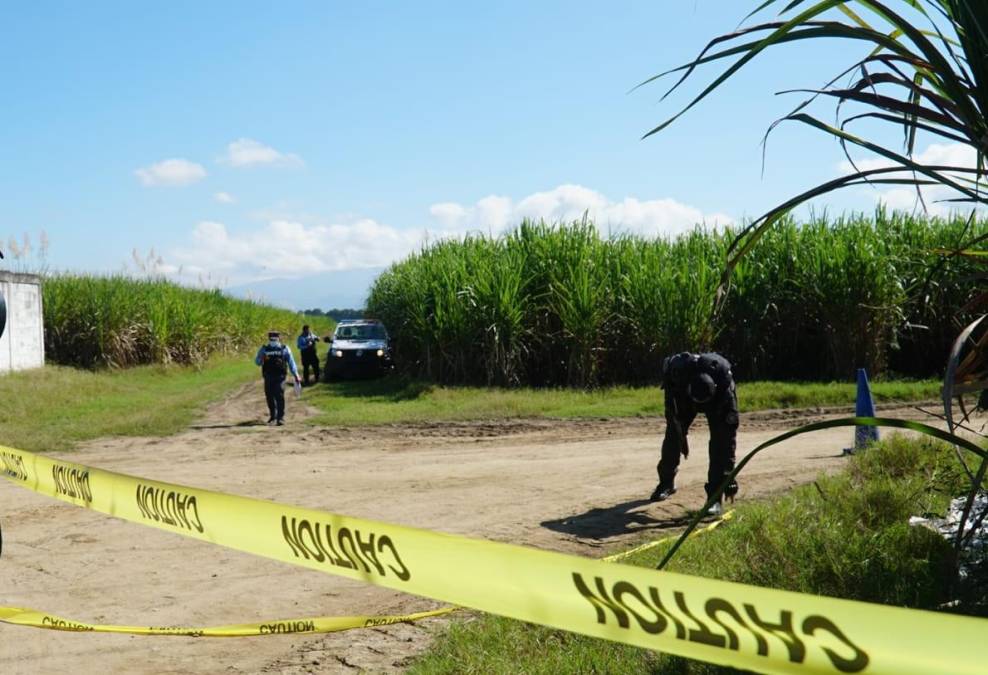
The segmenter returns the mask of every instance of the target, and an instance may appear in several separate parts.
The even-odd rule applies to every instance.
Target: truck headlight
[[[342,358],[343,357],[343,353],[342,350],[336,350],[335,352],[335,356],[338,358]]]
[[[376,351],[378,357],[383,357],[384,355],[384,350],[382,349],[378,349],[377,352]]]

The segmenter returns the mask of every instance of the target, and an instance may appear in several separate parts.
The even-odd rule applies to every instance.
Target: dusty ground
[[[700,424],[691,435],[692,456],[681,466],[678,495],[661,505],[644,501],[652,489],[662,427],[659,420],[533,421],[498,423],[407,425],[378,428],[321,428],[304,425],[305,406],[289,401],[289,426],[274,429],[259,424],[263,402],[259,386],[250,386],[210,410],[205,420],[182,434],[162,439],[111,439],[91,442],[67,456],[72,460],[127,473],[375,519],[592,556],[678,528],[685,510],[702,504],[706,469],[706,431]],[[201,626],[306,616],[402,613],[436,607],[434,602],[217,547],[69,506],[0,480],[0,521],[4,533],[0,564],[0,604],[35,608],[77,620],[117,624]],[[0,624],[0,673],[175,673],[396,671],[423,649],[444,618],[421,623],[311,637],[284,636],[228,640],[63,633]],[[753,461],[741,483],[741,498],[753,498],[783,490],[844,465],[840,450],[849,444],[853,431],[843,428],[797,438]],[[742,419],[739,456],[783,427],[824,418],[837,411],[752,413]],[[889,416],[915,417],[914,411],[886,411]]]

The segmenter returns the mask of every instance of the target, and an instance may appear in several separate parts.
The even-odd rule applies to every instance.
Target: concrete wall
[[[40,278],[33,275],[0,272],[0,289],[6,301],[7,311],[7,324],[3,335],[0,339],[0,373],[44,366],[44,334]]]

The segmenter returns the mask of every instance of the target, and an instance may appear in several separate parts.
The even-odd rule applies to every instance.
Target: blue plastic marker
[[[866,369],[860,367],[857,372],[857,388],[855,416],[860,417],[875,417],[875,408]],[[853,449],[845,449],[844,453],[848,454],[862,450],[870,444],[879,441],[879,429],[875,426],[855,426]]]

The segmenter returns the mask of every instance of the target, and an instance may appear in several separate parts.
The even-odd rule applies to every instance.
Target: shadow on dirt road
[[[649,499],[638,499],[620,503],[609,507],[593,508],[579,514],[558,519],[540,522],[540,525],[550,530],[582,538],[601,540],[645,531],[683,528],[691,521],[689,516],[657,518],[643,511],[634,510],[653,504]]]

